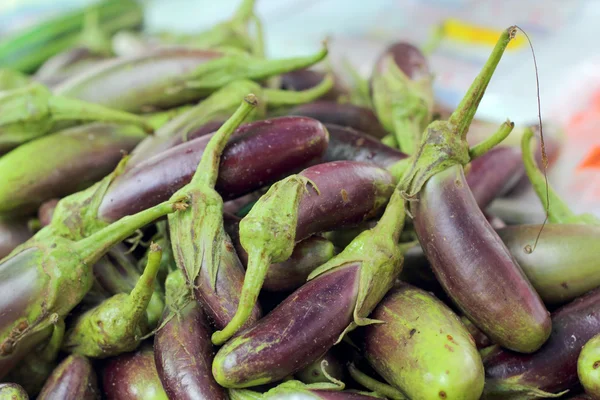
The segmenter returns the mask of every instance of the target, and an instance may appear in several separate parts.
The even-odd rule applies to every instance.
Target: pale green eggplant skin
[[[13,383],[0,383],[0,400],[29,400],[28,396],[24,389],[20,385]]]
[[[141,128],[135,126],[104,123],[92,123],[64,130],[32,141],[22,145],[0,158],[0,215],[25,215],[34,211],[45,201],[54,198],[60,198],[86,188],[111,172],[123,156],[123,152],[129,152],[142,140],[147,136]]]
[[[520,266],[535,289],[545,303],[551,305],[559,305],[572,300],[595,288],[600,286],[600,226],[576,224],[546,224],[542,230],[542,225],[527,225],[507,226],[496,231]],[[541,234],[533,252],[531,249],[541,231]]]
[[[393,288],[379,304],[370,317],[383,323],[370,325],[364,329],[364,349],[367,360],[382,377],[413,400],[449,399],[479,399],[483,391],[484,381],[484,368],[473,339],[456,315],[445,305],[427,292],[404,283],[400,283]]]
[[[590,339],[583,347],[578,358],[577,370],[579,381],[584,388],[587,394],[591,396],[594,399],[600,399],[600,334]]]

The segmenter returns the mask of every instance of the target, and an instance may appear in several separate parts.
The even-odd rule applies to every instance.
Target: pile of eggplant
[[[369,78],[349,84],[320,63],[327,60],[327,46],[311,55],[287,59],[265,58],[261,20],[254,14],[254,0],[242,0],[231,19],[192,35],[141,34],[143,10],[135,1],[104,0],[88,9],[58,17],[0,42],[0,369],[0,399],[325,399],[329,400],[406,399],[414,400],[575,398],[600,399],[600,218],[574,214],[547,182],[544,172],[558,152],[559,144],[547,136],[544,146],[539,125],[515,127],[509,120],[499,126],[475,119],[476,110],[509,42],[518,34],[516,26],[502,32],[486,63],[455,110],[444,110],[435,103],[426,52],[404,41],[393,44],[380,55]],[[547,224],[509,225],[489,211],[495,199],[534,189],[548,215]]]

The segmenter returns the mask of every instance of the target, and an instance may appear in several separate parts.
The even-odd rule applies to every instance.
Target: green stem
[[[259,18],[253,14],[252,19],[254,23],[256,32],[256,38],[253,42],[253,47],[252,51],[254,56],[264,58],[265,54],[264,47],[264,32],[263,28],[262,23]]]
[[[231,19],[231,24],[244,24],[249,19],[253,16],[254,9],[256,0],[242,0],[241,5],[237,9]]]
[[[361,385],[366,388],[372,391],[376,392],[389,398],[395,400],[407,400],[408,398],[401,392],[395,388],[385,383],[379,381],[365,374],[361,371],[357,369],[355,365],[351,363],[348,365],[348,369],[349,373],[354,380]]]
[[[128,296],[126,301],[122,308],[122,315],[128,322],[136,327],[140,320],[146,312],[151,298],[154,292],[154,284],[156,276],[160,268],[162,254],[162,250],[159,245],[152,243],[150,249],[146,266],[142,275],[139,279],[135,286]]]
[[[420,144],[422,132],[417,116],[412,115],[410,116],[405,116],[394,118],[393,122],[394,124],[394,133],[399,150],[407,154],[412,154],[416,151]]]
[[[188,105],[170,109],[165,111],[153,113],[148,115],[144,115],[145,120],[147,124],[153,128],[153,130],[158,130],[162,126],[176,117],[188,111],[193,108],[193,106]]]
[[[124,217],[89,236],[73,244],[73,249],[85,263],[91,266],[111,247],[127,238],[138,229],[166,215],[179,210],[185,209],[187,205],[180,201],[174,200],[170,200],[145,210],[133,215]]]
[[[48,101],[48,105],[52,119],[55,121],[68,120],[86,120],[108,122],[127,123],[137,125],[141,127],[149,133],[153,132],[153,128],[143,117],[126,112],[115,110],[96,104],[85,102],[77,99],[60,96],[51,96]]]
[[[486,139],[482,142],[474,146],[469,149],[469,156],[471,161],[478,157],[482,156],[494,147],[500,143],[512,132],[515,124],[508,120],[507,119],[493,135]]]
[[[430,35],[427,41],[421,48],[421,52],[427,57],[431,55],[439,46],[445,36],[445,30],[443,24],[439,24],[434,26]]]
[[[476,112],[478,106],[496,68],[499,63],[501,58],[511,39],[515,36],[517,27],[512,26],[505,30],[502,34],[486,63],[457,107],[448,120],[451,124],[456,127],[456,132],[463,140],[466,139],[467,132]]]
[[[385,209],[384,213],[378,223],[373,229],[373,231],[377,231],[380,235],[391,235],[393,242],[398,243],[404,226],[405,216],[405,202],[399,189],[396,187]]]
[[[553,223],[597,224],[600,224],[600,219],[590,214],[576,215],[548,183],[546,178],[543,173],[539,170],[533,156],[534,150],[531,144],[534,135],[532,129],[528,128],[524,132],[521,141],[521,145],[523,161],[526,173],[535,191],[548,215],[548,222]]]
[[[261,249],[257,251],[250,251],[248,255],[248,264],[240,297],[238,306],[235,314],[229,323],[222,330],[214,332],[211,339],[214,345],[222,345],[238,331],[239,331],[249,318],[256,303],[268,269],[271,263],[271,257]]]
[[[335,83],[331,75],[327,75],[319,84],[309,89],[301,91],[296,91],[273,89],[269,89],[267,88],[263,89],[263,94],[269,106],[286,106],[304,104],[315,100],[329,92]]]
[[[394,134],[388,134],[382,138],[381,141],[381,142],[389,147],[397,149],[399,147],[398,144],[397,140]]]
[[[213,188],[217,180],[221,155],[230,137],[249,114],[258,104],[258,100],[254,94],[248,94],[235,112],[218,130],[212,137],[206,147],[201,158],[199,165],[190,183]]]
[[[59,319],[55,325],[52,335],[48,342],[41,352],[40,359],[49,362],[56,360],[58,354],[61,348],[64,336],[65,330],[65,323],[63,319]]]
[[[392,175],[396,180],[396,181],[400,181],[404,175],[409,169],[412,165],[414,161],[413,157],[408,157],[399,161],[388,167],[388,169]]]

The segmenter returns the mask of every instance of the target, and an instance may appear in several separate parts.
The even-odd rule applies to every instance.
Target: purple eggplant
[[[42,400],[51,400],[55,399],[72,400],[95,400],[100,398],[100,392],[98,386],[96,374],[91,363],[87,358],[77,355],[70,355],[61,362],[52,373],[46,382],[37,399]]]
[[[166,286],[168,299],[174,301],[169,303],[165,312],[161,328],[156,332],[154,340],[154,357],[159,376],[165,391],[170,398],[179,399],[209,399],[213,400],[228,399],[225,390],[217,384],[212,375],[211,368],[214,351],[210,338],[211,330],[207,322],[206,317],[199,304],[195,302],[186,286],[185,278],[179,269],[168,275]],[[181,296],[181,291],[188,292],[187,296]]]
[[[28,227],[27,221],[23,219],[0,219],[0,260],[6,256],[15,248],[30,238],[32,234]]]
[[[62,197],[86,188],[111,172],[122,157],[122,153],[132,150],[146,135],[142,129],[129,125],[119,125],[103,123],[94,123],[64,130],[24,144],[0,158],[0,174],[3,178],[0,184],[0,213],[9,214],[26,214],[36,210],[44,201],[57,197]]]
[[[222,156],[217,191],[225,198],[237,197],[253,191],[318,160],[326,150],[328,139],[328,132],[321,123],[312,119],[299,117],[285,117],[255,122],[242,126],[227,146]],[[212,136],[207,135],[184,143],[135,166],[114,179],[102,201],[99,210],[99,217],[104,220],[111,221],[130,214],[168,198],[176,191],[188,183],[196,170],[200,159],[207,144]]]
[[[240,223],[240,242],[248,254],[248,265],[237,313],[227,327],[213,335],[213,343],[222,344],[238,330],[245,322],[256,301],[270,264],[285,261],[291,256],[296,242],[300,241],[314,234],[347,225],[356,224],[378,215],[382,210],[393,191],[394,181],[388,172],[371,164],[344,161],[316,165],[274,184]]]
[[[213,374],[218,383],[228,388],[240,388],[259,385],[279,380],[298,371],[321,357],[348,331],[375,322],[367,317],[392,285],[402,269],[402,252],[397,244],[404,224],[404,203],[399,191],[395,190],[378,225],[374,228],[359,235],[344,251],[309,275],[309,281],[289,296],[266,316],[228,341],[216,354],[213,364]],[[277,234],[271,233],[271,238],[277,238]]]
[[[90,102],[109,105],[115,109],[136,112],[157,108],[167,108],[202,98],[226,84],[239,79],[261,80],[279,74],[306,67],[322,60],[327,54],[326,48],[311,56],[278,60],[268,60],[237,51],[198,50],[181,47],[160,49],[136,56],[118,59],[104,63],[70,78],[54,88],[54,93]]]
[[[109,359],[103,367],[102,376],[102,384],[104,395],[107,400],[137,400],[141,399],[162,400],[169,400],[160,381],[156,367],[153,350],[151,344],[145,344],[137,352],[123,354],[114,358]]]
[[[70,76],[78,74],[103,62],[110,59],[107,55],[96,52],[84,46],[78,46],[58,54],[48,59],[42,64],[33,77],[36,81],[40,82],[50,87],[56,86],[69,78]]]
[[[552,333],[548,341],[536,352],[532,354],[521,354],[496,347],[485,351],[483,358],[486,374],[486,392],[499,398],[506,398],[513,392],[536,393],[540,391],[555,394],[570,389],[576,388],[578,384],[577,365],[578,358],[582,348],[591,338],[600,333],[600,289],[595,289],[552,313]]]
[[[388,132],[392,132],[399,149],[408,154],[415,153],[421,141],[421,136],[427,125],[431,122],[434,104],[433,87],[433,76],[429,69],[427,61],[419,49],[407,43],[399,42],[388,47],[376,62],[370,81],[374,108],[381,123]]]
[[[303,105],[298,106],[289,111],[287,115],[303,116],[317,119],[323,123],[352,128],[377,138],[382,138],[388,133],[381,125],[375,114],[370,109],[363,107],[347,103],[342,104],[330,101],[317,101]]]
[[[482,143],[469,149],[466,139],[468,128],[491,77],[508,43],[516,33],[516,28],[512,27],[503,32],[486,64],[457,108],[447,121],[435,121],[426,129],[420,149],[414,155],[412,165],[407,171],[400,186],[409,202],[416,233],[435,274],[445,291],[462,312],[495,343],[519,352],[532,352],[540,348],[550,335],[551,325],[549,313],[516,261],[483,215],[465,179],[463,167],[469,162],[492,148],[509,134],[513,126],[510,122],[504,123],[498,132]]]
[[[222,153],[231,135],[258,104],[257,98],[249,93],[236,111],[216,133],[211,136],[191,181],[173,195],[177,198],[184,197],[190,199],[191,207],[179,218],[168,218],[174,258],[178,267],[182,270],[189,285],[193,290],[197,299],[204,307],[216,326],[227,325],[232,317],[231,313],[238,307],[240,286],[243,280],[243,269],[223,225],[223,200],[214,188],[219,176],[219,167]],[[259,317],[261,311],[257,306],[250,313]]]
[[[261,104],[251,115],[252,119],[263,119],[269,107],[300,104],[319,98],[333,85],[332,79],[328,76],[318,85],[314,88],[298,92],[265,88],[255,82],[247,80],[237,80],[224,86],[215,92],[195,106],[180,114],[158,129],[155,135],[147,137],[144,141],[137,146],[129,165],[133,165],[154,155],[191,139],[193,135],[199,135],[207,128],[211,121],[218,120],[228,116],[233,113],[238,105],[239,98],[243,98],[246,94],[251,93],[261,99]]]

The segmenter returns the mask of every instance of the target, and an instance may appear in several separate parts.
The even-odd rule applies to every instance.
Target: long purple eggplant
[[[382,138],[388,133],[381,125],[375,114],[370,109],[363,107],[347,103],[340,103],[322,100],[295,107],[288,112],[287,115],[303,116],[313,118],[327,124],[332,124],[352,128],[370,135],[377,138]]]
[[[57,366],[48,379],[37,398],[39,400],[51,400],[55,399],[72,400],[96,400],[100,398],[100,392],[98,386],[96,374],[91,363],[87,358],[77,355],[71,355],[66,358]]]
[[[408,170],[400,186],[409,202],[417,236],[437,278],[448,295],[466,316],[494,342],[512,350],[529,353],[539,349],[550,335],[551,323],[548,311],[517,263],[488,222],[476,202],[464,176],[463,167],[473,159],[489,150],[506,137],[512,129],[512,124],[504,123],[497,133],[479,145],[469,148],[466,139],[468,128],[491,77],[508,43],[516,33],[516,28],[512,27],[504,31],[486,64],[457,108],[447,121],[436,121],[430,124],[425,133],[421,146],[414,156],[414,163]]]
[[[143,130],[135,126],[95,123],[72,128],[28,142],[0,158],[0,174],[3,178],[0,183],[0,213],[9,214],[27,214],[37,209],[44,201],[57,197],[62,197],[83,189],[101,179],[113,170],[122,157],[122,153],[132,150],[146,135]]]
[[[322,124],[313,119],[298,117],[284,117],[274,119],[254,122],[241,127],[230,141],[222,156],[217,190],[225,198],[232,198],[251,192],[318,160],[325,151],[328,141],[328,133]],[[99,217],[104,220],[111,221],[130,214],[168,198],[176,191],[188,183],[195,172],[204,149],[212,136],[207,135],[197,139],[186,142],[137,165],[116,178],[112,183],[103,199],[99,209]]]
[[[213,374],[218,383],[228,388],[240,388],[254,386],[276,381],[296,372],[323,356],[348,331],[375,322],[367,316],[392,286],[402,267],[402,253],[397,243],[404,224],[404,203],[399,191],[395,190],[378,225],[358,236],[344,251],[316,270],[309,277],[309,281],[289,296],[265,317],[230,340],[218,351],[213,363]]]
[[[260,80],[282,73],[309,66],[323,59],[327,54],[326,48],[308,57],[277,60],[267,60],[237,51],[198,50],[182,47],[160,49],[136,56],[118,59],[104,63],[64,81],[54,88],[54,93],[100,104],[109,104],[112,108],[135,112],[158,108],[167,108],[202,98],[226,84],[238,79],[247,79]],[[193,89],[189,83],[194,83]]]
[[[0,260],[6,256],[16,247],[24,242],[32,236],[32,234],[28,227],[26,219],[0,219]]]
[[[177,270],[168,275],[166,286],[168,299],[172,300],[164,314],[162,327],[155,333],[154,344],[154,356],[159,376],[166,393],[170,398],[183,400],[188,399],[228,399],[225,390],[217,384],[212,375],[211,368],[214,351],[210,338],[211,330],[200,305],[196,303],[187,289],[185,279],[181,271]],[[188,295],[183,297],[187,302],[181,302],[181,291],[187,291]]]
[[[490,395],[494,394],[499,398],[505,398],[514,392],[544,392],[557,393],[577,387],[578,383],[577,366],[578,357],[583,346],[594,336],[600,333],[600,289],[595,289],[552,313],[552,333],[548,341],[536,352],[532,354],[521,354],[497,347],[486,351],[483,357],[487,381],[486,390]]]
[[[103,392],[107,400],[137,400],[141,399],[164,400],[169,400],[160,381],[156,367],[153,350],[151,344],[147,343],[136,352],[124,354],[108,360],[104,366],[102,372]]]
[[[314,234],[343,226],[356,224],[373,217],[380,213],[393,191],[394,181],[389,172],[371,164],[344,161],[316,165],[276,183],[267,192],[240,223],[240,242],[248,254],[248,265],[237,313],[227,327],[213,335],[213,343],[221,344],[235,333],[245,322],[258,297],[270,264],[287,260],[291,255],[296,243]]]
[[[71,76],[82,72],[109,59],[108,55],[95,52],[89,48],[82,46],[78,46],[63,52],[59,53],[45,61],[43,65],[34,74],[33,79],[50,87],[57,86]]]

